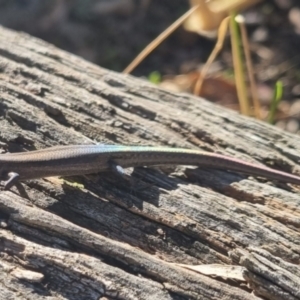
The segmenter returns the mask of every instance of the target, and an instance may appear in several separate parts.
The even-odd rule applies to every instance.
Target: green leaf
[[[272,99],[270,106],[270,109],[268,117],[268,121],[270,124],[274,124],[275,120],[275,116],[277,108],[279,103],[282,99],[283,93],[283,85],[282,81],[277,81],[275,85],[274,91]]]

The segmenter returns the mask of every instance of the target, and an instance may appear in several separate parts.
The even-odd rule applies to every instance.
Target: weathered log
[[[179,167],[170,169],[138,168],[131,174],[137,181],[147,185],[146,189],[133,190],[111,173],[68,178],[46,178],[22,183],[22,187],[0,192],[0,299],[240,299],[300,299],[300,206],[299,187],[246,177],[239,174],[202,168]],[[3,151],[16,152],[43,148],[60,144],[104,143],[146,145],[163,145],[192,148],[217,152],[299,174],[300,143],[298,137],[258,121],[243,116],[190,95],[169,93],[139,79],[105,70],[30,36],[0,28],[0,101],[1,125],[0,138]],[[241,266],[242,276],[221,275],[218,265]],[[216,273],[203,275],[184,266],[208,265],[215,264]]]

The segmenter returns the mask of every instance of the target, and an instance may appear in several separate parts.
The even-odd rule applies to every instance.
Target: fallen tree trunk
[[[298,187],[250,178],[234,173],[214,170],[179,167],[161,171],[151,168],[139,168],[131,175],[147,185],[147,189],[132,190],[112,174],[65,178],[56,177],[25,182],[22,187],[0,192],[0,299],[6,299],[132,299],[261,299],[300,299],[300,270],[299,266],[300,244],[299,222],[300,218],[300,200]],[[208,150],[240,158],[247,161],[265,164],[289,172],[300,173],[299,166],[300,143],[298,138],[269,125],[245,117],[192,96],[167,92],[139,79],[105,70],[30,36],[0,28],[0,77],[1,149],[12,152],[38,149],[60,144],[104,143],[133,145],[163,145]]]

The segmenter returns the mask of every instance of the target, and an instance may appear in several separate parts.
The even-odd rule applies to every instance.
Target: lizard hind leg
[[[110,161],[109,164],[111,171],[119,177],[124,178],[122,179],[126,179],[128,178],[122,166],[119,165],[113,161]]]
[[[123,167],[122,167],[115,162],[114,161],[110,161],[109,164],[112,171],[112,172],[129,184],[130,189],[132,192],[137,191],[146,190],[144,189],[149,188],[150,184],[144,184],[146,183],[140,184],[142,183],[141,180],[139,180],[126,173]]]
[[[18,173],[14,172],[9,172],[8,175],[8,181],[7,179],[4,183],[4,189],[7,190],[8,190],[13,186],[19,181],[20,175]]]

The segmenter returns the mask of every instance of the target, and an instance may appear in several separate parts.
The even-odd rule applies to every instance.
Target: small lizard
[[[222,155],[187,149],[162,147],[105,145],[102,144],[98,145],[82,145],[60,146],[52,147],[41,150],[17,153],[9,153],[0,155],[0,180],[6,180],[3,187],[8,190],[20,180],[24,180],[54,176],[65,176],[89,174],[108,170],[112,170],[121,175],[124,175],[123,168],[129,167],[161,165],[171,164],[178,165],[187,165],[204,166],[210,168],[234,171],[250,175],[258,176],[287,183],[291,183],[300,185],[300,177],[263,166],[257,165],[233,158]]]

